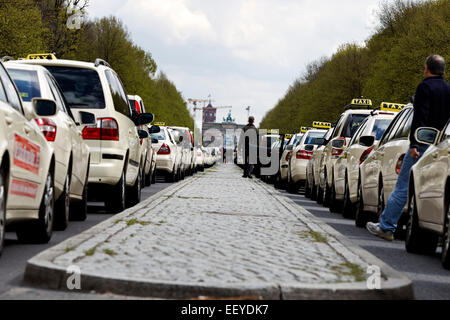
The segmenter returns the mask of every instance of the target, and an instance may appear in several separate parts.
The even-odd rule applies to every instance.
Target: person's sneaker
[[[248,176],[249,179],[253,179],[253,176],[249,175],[251,176]]]
[[[392,231],[386,231],[381,228],[379,224],[379,223],[368,222],[366,226],[366,229],[372,234],[388,241],[393,241],[394,239],[394,235]]]
[[[248,176],[247,175],[243,175],[242,178],[248,178]]]

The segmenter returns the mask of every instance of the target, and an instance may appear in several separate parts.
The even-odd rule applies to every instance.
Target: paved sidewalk
[[[412,298],[411,282],[382,262],[349,242],[335,231],[287,198],[257,180],[243,179],[241,170],[233,165],[222,165],[172,186],[142,203],[83,233],[41,254],[29,261],[24,279],[31,284],[65,290],[67,275],[65,271],[68,266],[75,265],[81,269],[83,290],[165,298],[193,298],[201,296],[224,297],[246,297],[275,299],[394,298]],[[380,266],[382,273],[382,290],[368,290],[366,285],[367,269],[370,264]]]

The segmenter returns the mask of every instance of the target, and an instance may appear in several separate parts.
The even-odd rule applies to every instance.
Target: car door
[[[41,154],[41,146],[46,143],[44,138],[40,133],[35,123],[29,121],[24,117],[22,107],[19,96],[12,81],[0,63],[0,101],[0,108],[4,115],[5,124],[8,128],[8,133],[7,142],[11,149],[10,159],[9,196],[7,202],[7,209],[34,209],[39,206],[45,177],[47,173],[42,169]]]
[[[415,191],[419,198],[417,202],[418,206],[418,211],[421,221],[430,222],[435,224],[442,225],[444,221],[445,205],[445,196],[446,184],[448,177],[449,168],[450,142],[450,122],[446,127],[438,144],[430,147],[420,161],[421,170],[416,170],[417,177],[415,177],[418,190]]]

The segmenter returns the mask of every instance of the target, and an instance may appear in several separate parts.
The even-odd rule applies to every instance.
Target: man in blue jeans
[[[419,144],[415,139],[415,133],[418,128],[423,127],[431,127],[442,131],[450,117],[450,85],[444,80],[445,62],[444,58],[438,55],[432,55],[426,59],[424,75],[424,79],[419,85],[417,89],[414,101],[414,114],[411,127],[410,140],[410,150],[406,154],[398,178],[397,183],[395,188],[389,197],[386,207],[381,216],[379,223],[375,223],[369,222],[366,227],[369,232],[374,235],[389,241],[394,240],[394,233],[407,201],[410,171],[412,167],[420,158],[429,146]]]

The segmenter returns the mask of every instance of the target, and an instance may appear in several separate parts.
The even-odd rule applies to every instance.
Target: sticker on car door
[[[14,165],[38,175],[39,170],[40,160],[40,146],[36,145],[28,140],[16,134],[15,136],[14,149],[14,158],[13,156]]]

